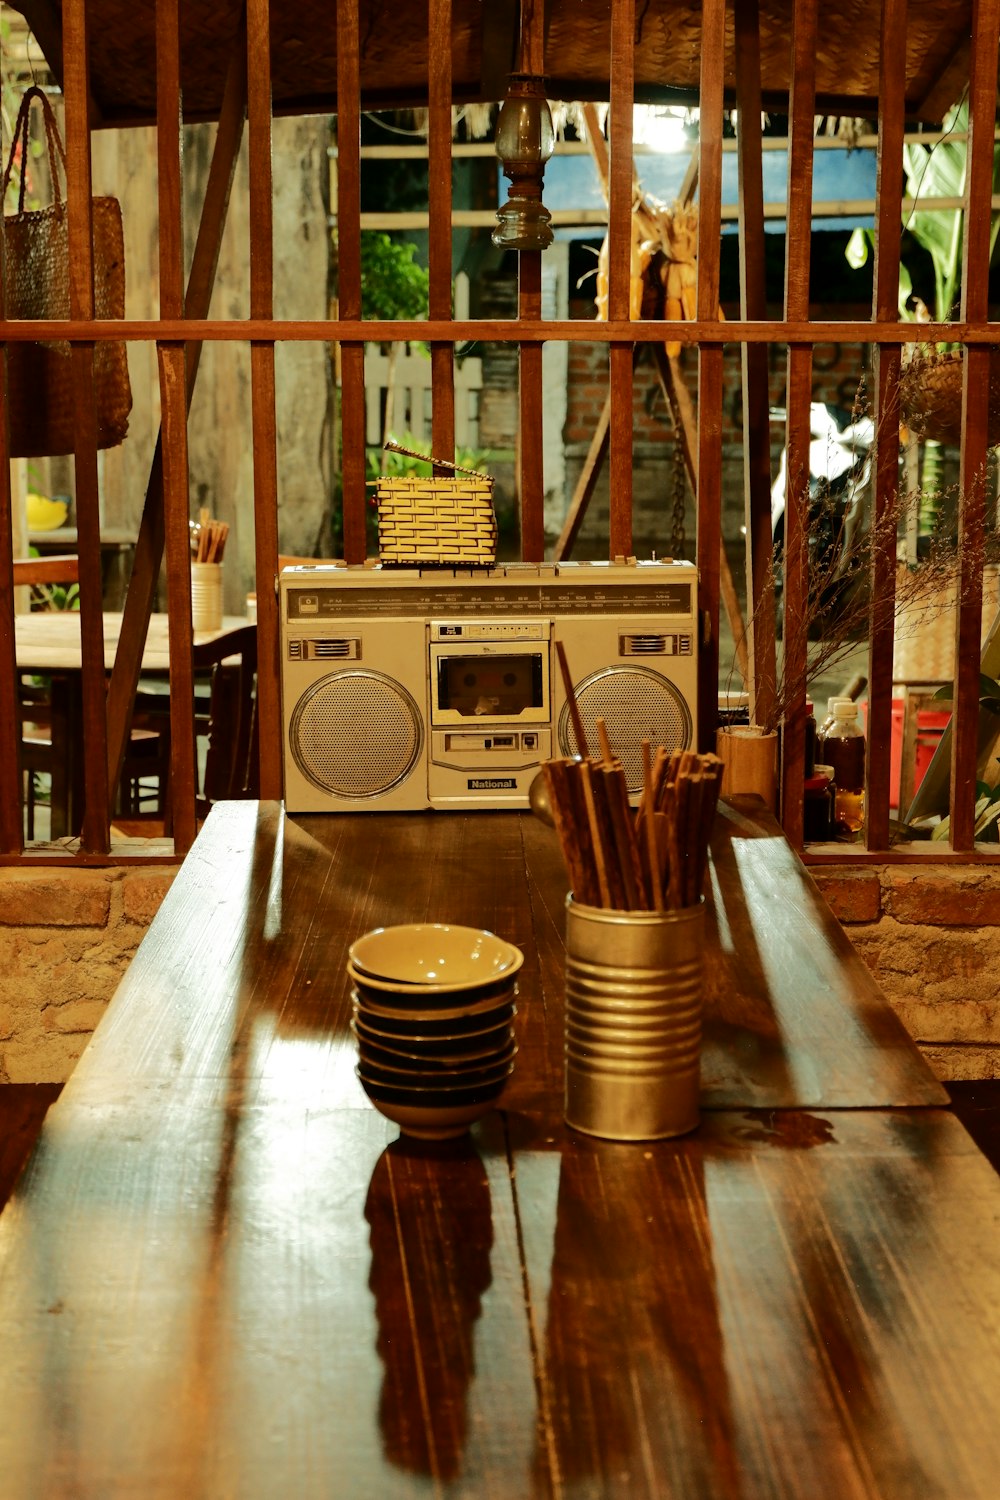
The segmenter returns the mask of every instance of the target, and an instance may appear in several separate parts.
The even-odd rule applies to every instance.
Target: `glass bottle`
[[[864,817],[865,738],[857,719],[856,706],[851,700],[841,699],[834,704],[833,722],[821,732],[822,762],[831,767],[836,788],[834,809],[835,833],[842,835],[846,833],[854,834],[862,828]]]

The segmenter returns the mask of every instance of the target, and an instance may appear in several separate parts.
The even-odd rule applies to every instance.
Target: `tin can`
[[[613,911],[581,905],[567,897],[565,995],[565,1116],[568,1124],[583,1133],[620,1141],[659,1139],[687,1133],[699,1124],[704,903],[667,913]]]

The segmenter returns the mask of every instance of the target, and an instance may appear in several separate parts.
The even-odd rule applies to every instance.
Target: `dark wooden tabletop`
[[[516,814],[284,818],[273,805],[225,804],[215,809],[43,1133],[0,1223],[0,1493],[4,1497],[199,1497],[615,1497],[993,1500],[1000,1461],[1000,1180],[946,1108],[939,1090],[774,828],[728,808],[716,839],[705,1110],[699,1131],[681,1140],[626,1146],[576,1136],[561,1124],[561,921],[565,883],[547,830]],[[369,1106],[356,1081],[343,960],[352,937],[380,922],[428,917],[485,924],[523,946],[517,1070],[501,1106],[457,1143],[411,1144]]]

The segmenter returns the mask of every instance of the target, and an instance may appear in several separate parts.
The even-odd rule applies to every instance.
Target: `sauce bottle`
[[[832,723],[822,731],[821,737],[823,762],[832,768],[835,787],[834,821],[836,834],[854,834],[862,828],[864,817],[865,741],[863,731],[857,721],[856,706],[850,699],[839,699],[834,703]]]

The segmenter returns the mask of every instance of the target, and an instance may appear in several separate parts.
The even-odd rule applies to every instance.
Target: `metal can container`
[[[567,897],[566,960],[565,1112],[567,1123],[581,1132],[614,1140],[647,1140],[681,1135],[699,1124],[702,971],[704,903],[667,913],[612,911],[582,905]]]

